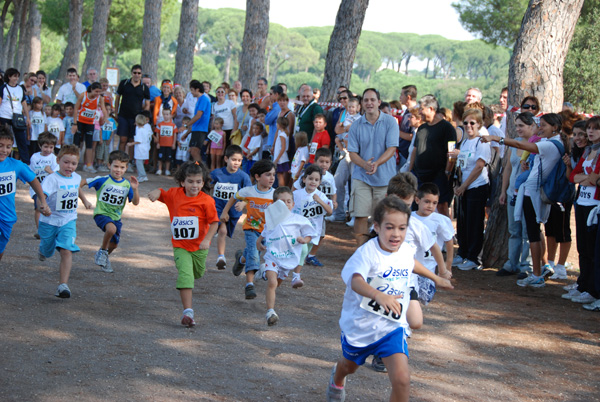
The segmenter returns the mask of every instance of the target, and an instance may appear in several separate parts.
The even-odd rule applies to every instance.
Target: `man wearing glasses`
[[[330,111],[328,120],[327,129],[330,135],[331,140],[329,144],[335,144],[335,139],[336,135],[335,131],[335,127],[339,120],[340,116],[347,106],[347,102],[350,97],[350,94],[346,92],[348,87],[344,86],[340,86],[337,90],[337,101],[342,105]]]
[[[137,64],[132,67],[131,71],[132,75],[130,79],[125,79],[120,82],[117,91],[115,99],[115,110],[117,111],[118,123],[117,133],[120,138],[119,150],[125,151],[127,142],[131,141],[135,134],[135,117],[143,110],[149,110],[150,106],[150,94],[148,86],[142,83],[142,69],[141,65]]]

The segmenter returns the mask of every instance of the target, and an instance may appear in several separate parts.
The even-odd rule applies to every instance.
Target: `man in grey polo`
[[[376,89],[368,88],[363,92],[362,107],[365,113],[362,117],[353,123],[349,131],[348,148],[351,160],[355,165],[352,174],[352,191],[350,203],[350,211],[355,220],[354,231],[358,246],[362,245],[368,238],[368,217],[372,215],[374,207],[386,195],[388,182],[396,173],[396,165],[394,156],[399,143],[399,127],[395,118],[379,111],[381,102],[379,93]]]

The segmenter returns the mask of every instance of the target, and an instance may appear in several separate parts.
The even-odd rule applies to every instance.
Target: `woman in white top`
[[[20,114],[24,116],[29,116],[29,109],[25,99],[25,92],[22,86],[18,85],[20,75],[19,71],[14,68],[8,68],[4,75],[4,82],[0,96],[0,124],[6,124],[11,127],[13,132],[18,149],[20,158],[24,163],[29,164],[30,160],[28,145],[27,131],[30,127],[30,123],[27,119],[27,127],[21,128],[14,127],[13,122],[13,115]]]
[[[530,175],[525,182],[519,189],[514,212],[515,220],[521,220],[521,212],[526,223],[533,268],[533,275],[517,281],[517,285],[521,286],[544,287],[545,283],[543,278],[541,265],[542,257],[545,253],[545,244],[541,234],[540,223],[547,223],[550,212],[550,204],[543,204],[540,193],[540,183],[546,179],[557,163],[563,163],[562,156],[554,142],[561,142],[567,154],[570,148],[568,138],[561,131],[563,121],[557,113],[549,113],[541,116],[539,130],[537,135],[542,138],[539,142],[533,143],[511,139],[503,139],[493,135],[481,138],[484,142],[496,141],[500,144],[524,150],[536,155],[533,164]]]
[[[489,193],[489,182],[487,164],[490,160],[491,154],[490,144],[482,142],[479,131],[483,126],[483,115],[480,109],[467,109],[463,115],[463,123],[466,135],[461,142],[459,152],[457,156],[457,167],[462,174],[461,185],[454,189],[455,195],[459,197],[459,213],[457,219],[457,237],[459,245],[458,255],[465,260],[457,266],[463,270],[479,269],[481,263],[479,256],[483,246],[485,212],[485,208]]]
[[[225,133],[225,141],[224,148],[226,149],[230,144],[230,134],[238,129],[238,125],[236,104],[230,100],[226,98],[226,88],[222,87],[216,89],[217,101],[212,105],[213,117],[213,121],[215,117],[220,117],[224,120],[223,129]]]
[[[597,239],[597,225],[588,226],[588,217],[593,209],[600,205],[600,165],[599,161],[600,147],[600,117],[594,116],[586,122],[586,132],[591,145],[587,147],[570,176],[571,182],[579,184],[579,194],[575,203],[576,237],[579,260],[580,273],[575,288],[571,289],[564,297],[576,302],[591,303],[589,310],[600,311],[600,287],[595,284],[600,284],[600,280],[594,276],[600,275],[599,264],[594,265],[595,250]]]

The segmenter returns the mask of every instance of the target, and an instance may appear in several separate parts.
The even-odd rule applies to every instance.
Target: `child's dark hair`
[[[398,174],[391,179],[388,184],[387,191],[387,195],[395,195],[402,199],[405,199],[409,197],[417,195],[418,181],[414,174],[408,172],[404,172]]]
[[[243,155],[243,151],[241,147],[238,145],[231,145],[226,148],[224,156],[228,158],[236,154]]]
[[[189,161],[182,164],[177,170],[174,175],[174,180],[181,186],[187,177],[193,175],[202,175],[203,179],[203,186],[201,190],[207,194],[211,193],[210,192],[210,184],[212,181],[209,175],[209,171],[205,164],[201,162],[195,162]]]
[[[253,108],[257,110],[257,113],[261,110],[259,105],[256,103],[251,103],[248,107],[248,109]]]
[[[8,124],[0,124],[0,139],[9,139],[14,142],[14,136],[12,130]]]
[[[65,155],[71,155],[76,156],[78,160],[80,156],[80,149],[78,146],[74,145],[63,145],[60,149],[60,150],[57,156],[57,160],[59,160]]]
[[[265,173],[275,169],[275,166],[272,161],[271,161],[267,159],[262,159],[258,161],[251,167],[250,172],[251,178],[254,179],[256,175],[260,176]]]
[[[293,196],[293,192],[292,191],[289,187],[285,186],[281,186],[276,189],[275,190],[273,194],[273,200],[276,201],[278,200],[280,195],[285,193],[289,194]]]
[[[113,151],[109,154],[109,165],[110,165],[115,161],[117,161],[127,163],[129,162],[129,158],[128,154],[123,151],[117,150]]]
[[[47,131],[43,131],[45,132],[40,133],[38,137],[38,144],[40,148],[44,145],[51,145],[55,146],[57,143],[57,137],[53,134]]]
[[[259,109],[258,110],[257,114],[264,114],[266,117],[267,113],[266,109],[261,108]]]
[[[304,179],[305,178],[316,172],[319,174],[320,178],[322,178],[322,176],[321,169],[316,165],[312,164],[307,168],[305,169],[304,174],[300,183],[302,188],[306,187],[305,186]]]
[[[434,183],[430,182],[426,183],[424,183],[420,186],[418,190],[417,195],[418,198],[422,198],[427,195],[431,195],[439,197],[440,193],[438,186]]]
[[[317,113],[316,115],[315,113],[315,117],[314,115],[313,121],[320,118],[321,119],[323,119],[323,121],[327,122],[327,120],[326,116],[322,113]]]
[[[261,135],[264,130],[264,125],[259,121],[254,121],[252,124],[252,126],[256,126],[260,127],[260,134],[261,132]]]
[[[287,118],[282,116],[277,119],[277,125],[281,126],[284,130],[288,128],[289,124],[289,122]]]
[[[63,104],[65,105],[64,106],[65,108],[70,107],[74,108],[75,105],[71,102],[67,102]]]
[[[54,113],[54,111],[58,111],[59,113],[62,111],[62,107],[61,104],[55,103],[57,104],[52,105],[52,109],[51,109]]]
[[[41,97],[35,96],[32,100],[32,102],[31,100],[32,105],[42,103],[43,105],[43,99]]]
[[[320,157],[326,157],[332,159],[332,154],[329,148],[323,147],[316,150],[314,159],[315,163],[317,162]]]
[[[218,123],[222,124],[221,125],[222,128],[224,124],[224,122],[223,118],[219,117],[215,117],[213,121],[213,124]]]
[[[411,211],[410,207],[399,198],[395,196],[387,196],[377,204],[374,210],[373,215],[373,220],[380,225],[382,224],[384,216],[387,213],[399,212],[407,214],[407,225],[410,218]]]

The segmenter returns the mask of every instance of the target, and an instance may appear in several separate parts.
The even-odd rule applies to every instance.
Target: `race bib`
[[[174,240],[189,240],[198,238],[199,234],[199,228],[198,217],[194,216],[186,216],[182,217],[174,217],[172,221],[171,226],[172,236]]]
[[[162,137],[172,137],[173,135],[173,127],[169,126],[161,126],[160,135]]]
[[[314,155],[316,152],[318,145],[318,143],[314,142],[312,142],[310,146],[309,153],[310,155]]]
[[[187,152],[188,150],[188,145],[180,145],[179,148],[179,150],[183,152]]]
[[[102,126],[102,130],[105,131],[111,132],[113,131],[113,127],[112,123],[106,123]]]
[[[16,188],[16,174],[15,170],[10,172],[6,172],[0,173],[0,196],[4,196],[9,195],[15,192]]]
[[[57,137],[59,136],[60,132],[60,127],[57,125],[51,125],[48,127],[48,131]]]
[[[405,317],[410,299],[409,291],[407,286],[408,280],[408,272],[403,276],[403,271],[409,271],[402,269],[394,269],[391,267],[382,275],[385,277],[376,277],[371,280],[370,285],[383,293],[402,297],[395,299],[400,303],[401,311],[400,315],[391,311],[387,311],[373,299],[367,297],[363,297],[360,306],[364,310],[377,315],[394,322],[400,322]]]
[[[71,212],[77,209],[78,203],[78,189],[72,189],[68,190],[60,189],[57,191],[56,208],[55,206],[56,211],[64,211]]]
[[[328,183],[323,182],[320,187],[320,191],[324,193],[328,197],[332,195],[332,188],[330,184]]]
[[[305,203],[303,208],[302,209],[302,216],[303,216],[310,219],[320,216],[325,215],[325,211],[323,207],[315,201],[312,201]]]
[[[81,111],[81,116],[87,118],[92,119],[95,117],[96,113],[97,112],[86,108]]]
[[[114,206],[123,206],[127,197],[129,192],[128,188],[119,186],[109,185],[103,188],[99,197],[100,201],[108,204]]]
[[[461,169],[465,169],[467,167],[467,163],[468,159],[472,156],[472,153],[468,151],[461,151],[458,156],[457,160],[457,164],[456,166]]]
[[[36,178],[38,179],[40,183],[44,181],[43,180],[50,174],[44,169],[46,168],[43,167],[35,169]]]
[[[44,117],[36,116],[31,119],[31,123],[34,125],[43,125],[44,123],[44,119],[42,118]]]
[[[233,197],[238,190],[238,183],[215,183],[214,189],[213,196],[218,199],[222,200],[227,201]]]
[[[208,135],[208,137],[212,142],[216,143],[220,143],[222,137],[223,136],[214,131],[210,131],[212,132]]]

